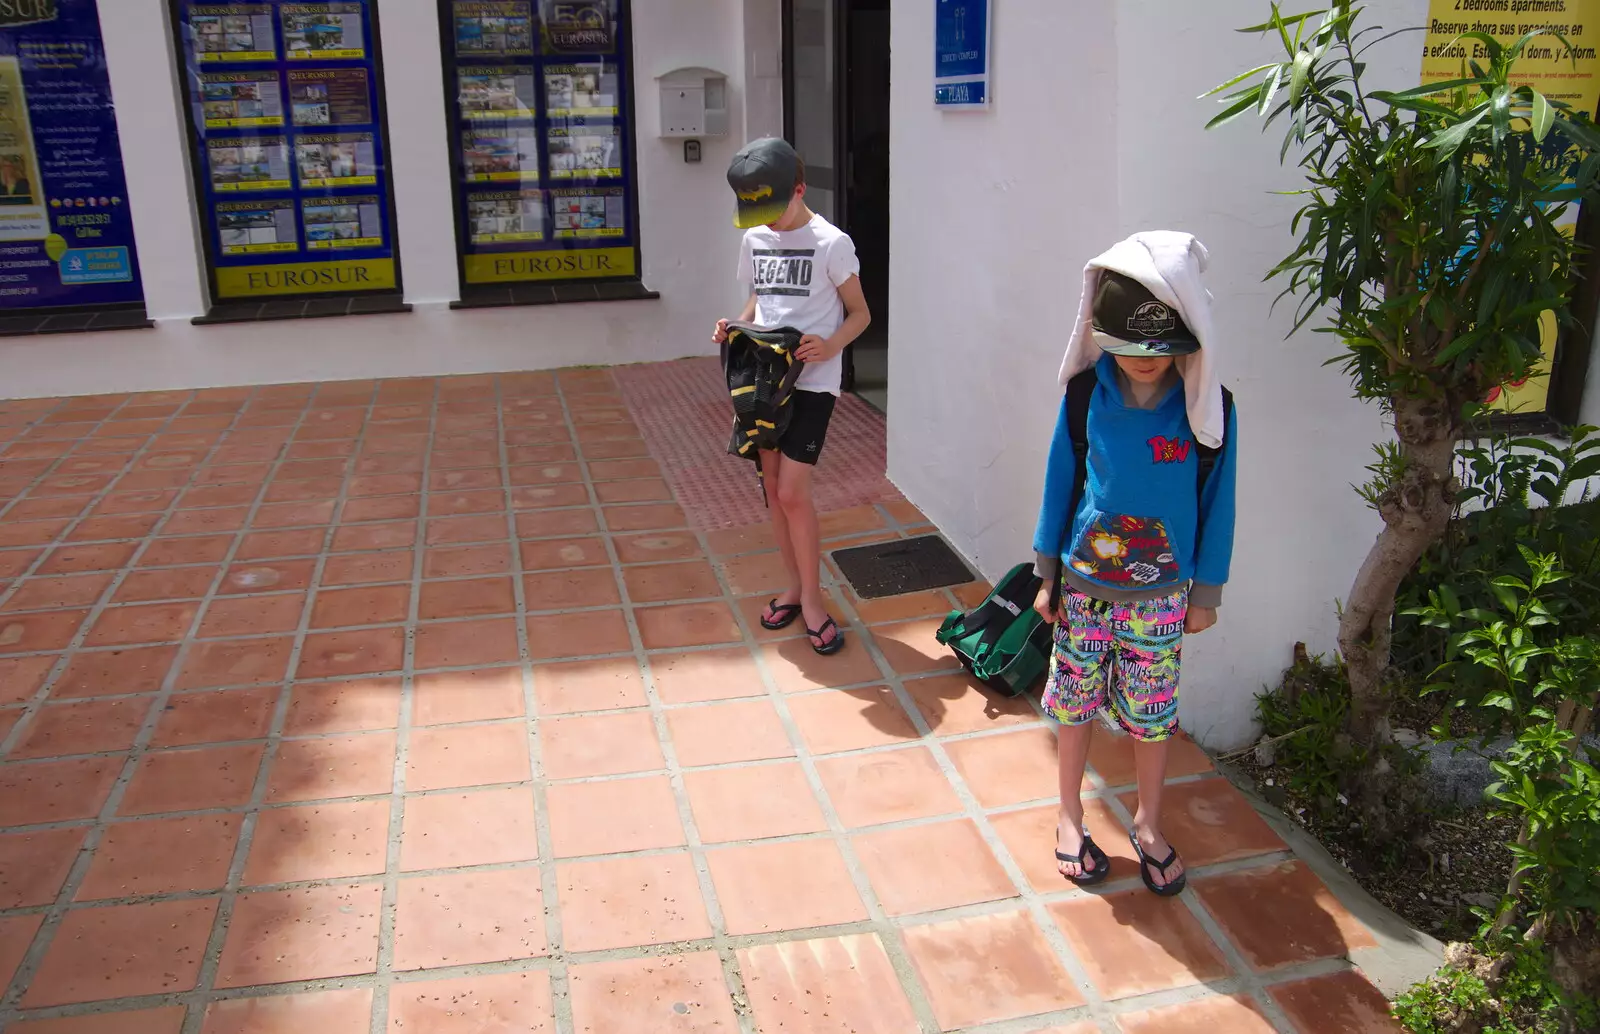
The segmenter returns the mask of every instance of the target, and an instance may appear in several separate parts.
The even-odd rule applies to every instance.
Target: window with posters
[[[0,334],[148,327],[118,133],[96,0],[32,0],[26,3],[0,3]]]
[[[1428,26],[1423,42],[1422,83],[1449,81],[1462,75],[1463,62],[1480,57],[1481,42],[1462,34],[1481,31],[1508,47],[1527,33],[1543,30],[1515,65],[1514,81],[1535,87],[1549,99],[1567,104],[1574,110],[1600,116],[1600,58],[1592,40],[1600,31],[1600,0],[1564,0],[1556,4],[1472,4],[1470,17],[1459,0],[1430,0]],[[1493,389],[1486,401],[1500,423],[1536,431],[1577,423],[1592,347],[1595,314],[1600,302],[1600,213],[1591,202],[1567,208],[1560,227],[1588,247],[1575,261],[1579,277],[1570,308],[1576,320],[1562,328],[1553,313],[1544,313],[1541,329],[1542,365],[1530,378]]]
[[[273,0],[230,4],[171,0],[185,80],[194,169],[214,307],[205,320],[403,310],[376,21],[374,0],[308,3]]]
[[[639,268],[628,0],[439,0],[453,168],[463,306],[602,298],[654,297],[638,285]]]

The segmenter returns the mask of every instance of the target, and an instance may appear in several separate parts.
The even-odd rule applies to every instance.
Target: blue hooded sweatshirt
[[[1034,548],[1041,558],[1060,557],[1070,583],[1090,596],[1118,600],[1141,599],[1176,593],[1194,583],[1190,601],[1197,606],[1216,606],[1229,575],[1234,536],[1236,415],[1230,414],[1220,454],[1202,495],[1196,490],[1199,464],[1181,379],[1149,410],[1126,404],[1113,356],[1103,355],[1096,364],[1098,383],[1089,408],[1087,430],[1089,449],[1086,486],[1076,512],[1069,515],[1075,463],[1064,397],[1052,442]]]

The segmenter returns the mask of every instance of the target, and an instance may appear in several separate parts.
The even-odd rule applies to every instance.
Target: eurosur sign
[[[58,12],[56,0],[0,0],[0,28],[5,28],[53,20],[57,18]]]

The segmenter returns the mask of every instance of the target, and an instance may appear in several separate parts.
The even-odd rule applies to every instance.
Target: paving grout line
[[[67,646],[60,650],[7,653],[6,658],[59,655],[61,660],[78,652],[92,625],[104,611],[117,609],[121,605],[111,602],[125,580],[138,570],[138,561],[158,532],[182,507],[178,505],[207,460],[223,447],[232,429],[216,429],[217,440],[205,449],[205,458],[190,471],[188,480],[181,485],[136,491],[154,493],[172,491],[174,499],[159,510],[101,516],[137,516],[157,514],[150,533],[140,538],[117,540],[124,544],[133,543],[136,547],[122,566],[112,572],[113,579],[93,605]],[[126,455],[121,472],[112,476],[112,482],[103,489],[87,497],[78,516],[69,520],[52,542],[40,547],[40,555],[0,598],[0,605],[12,598],[28,579],[38,576],[37,570],[55,549],[91,544],[65,541],[85,521],[96,518],[93,508],[116,491],[118,481],[151,450],[151,443],[165,431],[159,430],[147,434],[147,444]],[[60,675],[60,670],[52,670],[41,690],[41,696]],[[48,608],[46,612],[65,610],[74,611],[86,609],[79,607]],[[70,577],[76,574],[103,574],[107,572],[74,572],[56,577]],[[175,414],[166,421],[167,426],[179,417]],[[233,420],[235,424],[243,410],[243,406]],[[40,611],[18,611],[9,613],[35,613]]]
[[[66,905],[68,912],[115,905],[194,900],[216,897],[217,888],[78,900]],[[1295,857],[1287,847],[1211,865],[1195,867],[1192,871],[1197,881],[1283,863]],[[561,865],[617,859],[668,857],[682,853],[682,845],[555,857]],[[341,877],[316,877],[299,880],[241,885],[241,889],[250,892],[302,889],[315,886],[370,882],[375,873]],[[389,801],[391,794],[304,801],[298,800],[249,807],[263,815],[276,811]],[[492,872],[531,867],[538,859],[523,861],[468,864],[402,871],[405,877],[437,876],[466,871]],[[717,841],[704,844],[707,851],[748,844],[777,845],[830,841],[833,833],[825,831],[765,837],[757,841],[741,840]],[[847,829],[847,833],[856,836],[930,827],[950,822],[959,812]],[[212,810],[122,817],[106,824],[112,828],[156,819],[187,818],[242,814],[241,810]],[[987,906],[1016,900],[1006,898],[891,918],[905,927],[924,925],[927,917],[965,910],[985,911]],[[509,789],[532,789],[531,782],[453,787],[406,795],[407,799]],[[1083,894],[1068,887],[1060,891],[1035,891],[1047,903],[1078,900]],[[1136,876],[1122,876],[1102,886],[1107,894],[1142,887]],[[42,904],[0,910],[0,918],[42,914],[52,907]],[[617,777],[621,781],[663,776],[658,772]],[[767,763],[771,767],[796,763],[793,757]]]
[[[677,533],[689,534],[686,528],[661,527],[622,531],[598,530],[587,532],[533,535],[518,534],[519,541],[548,543],[583,538],[634,539]],[[164,536],[154,527],[150,533],[143,535],[74,540],[69,544],[74,546],[142,544],[147,540],[170,542],[220,537],[233,533],[229,531],[203,531]],[[368,521],[298,522],[249,529],[252,535],[305,531],[335,523],[341,528],[366,528],[412,522],[411,518],[382,518]],[[530,514],[571,513],[595,509],[589,506],[541,507],[527,508],[508,504],[506,509],[426,517],[428,521],[494,517],[509,510],[513,518]],[[707,551],[703,557],[678,560],[662,559],[622,561],[624,568],[689,564],[701,559],[714,563],[724,563],[777,552],[770,548],[720,556]],[[821,543],[824,553],[852,547],[861,535],[897,534],[905,538],[908,529],[884,527],[867,533],[849,533],[825,538]],[[243,557],[239,560],[266,563],[314,559],[321,553],[286,552]],[[503,540],[474,538],[429,544],[427,548],[438,551],[466,549],[476,546],[499,544]],[[176,509],[186,514],[245,509],[248,503],[217,505],[178,505]],[[196,562],[137,565],[137,571],[157,571],[212,566],[210,560]],[[399,547],[368,547],[329,550],[337,556],[360,556],[396,551]],[[136,511],[125,514],[91,515],[85,512],[76,518],[56,518],[70,521],[75,526],[63,529],[56,538],[74,530],[76,525],[95,516],[136,516],[153,511]],[[333,501],[330,495],[314,498],[265,502],[276,506],[311,505]],[[352,501],[406,498],[418,494],[412,491],[382,495],[350,497]],[[658,503],[620,503],[601,505],[602,509],[623,510],[663,505]],[[525,574],[560,573],[583,568],[554,566],[528,569]],[[0,547],[0,552],[20,552],[32,549],[43,549],[52,543]],[[215,486],[193,485],[139,491],[180,491],[186,487],[244,487],[248,481]],[[427,580],[450,580],[484,575],[459,575],[432,576]],[[828,567],[825,572],[826,584],[843,584]],[[76,609],[66,606],[36,608],[28,612]],[[649,478],[618,479],[608,483],[619,484],[634,480],[654,480]],[[16,576],[18,582],[34,575],[25,572]],[[57,578],[98,572],[70,572]],[[101,494],[115,494],[114,485],[103,490]],[[740,593],[740,597],[747,598],[759,593]],[[197,476],[200,468],[194,468],[190,477]],[[294,483],[274,480],[270,484]],[[82,496],[88,501],[97,496]],[[0,526],[10,523],[0,519]],[[324,477],[308,480],[328,480]]]
[[[374,973],[218,989],[207,997],[207,1003],[237,999],[282,997],[348,989],[373,989],[375,998],[386,989],[460,978],[551,971],[558,965],[588,965],[622,961],[647,960],[713,950],[712,938],[585,952],[563,957],[546,956],[400,972],[387,977]],[[171,993],[100,1000],[28,1010],[25,1019],[36,1020],[107,1015],[144,1009],[188,1005],[193,993]],[[1127,996],[1107,1003],[1101,1023],[1114,1023],[1113,1017],[1200,1000],[1209,993],[1217,995],[1241,993],[1230,979]],[[868,935],[877,932],[868,921],[848,924],[728,938],[734,950],[795,944],[806,940]],[[962,1028],[963,1034],[1032,1034],[1043,1024],[1092,1020],[1086,1005]],[[1272,971],[1271,987],[1346,972],[1354,968],[1346,959],[1321,959]],[[1119,1033],[1117,1026],[1102,1028]]]
[[[10,500],[0,505],[0,521],[44,481],[54,475],[59,466],[72,458],[83,458],[75,455],[84,442],[94,440],[90,437],[78,436],[73,439],[69,448],[55,458],[44,470],[29,481],[28,485]],[[100,492],[91,494],[91,502],[87,503],[63,534],[68,532],[84,519],[89,510],[105,495],[114,491],[116,483],[136,460],[135,456],[146,448],[164,429],[147,433],[146,446],[129,454],[122,470],[113,476],[110,484]],[[44,417],[61,411],[74,398],[69,396],[60,399],[58,403],[37,420],[24,425],[29,429],[45,426]],[[182,391],[191,398],[174,407],[174,411],[163,421],[164,427],[180,417],[181,411],[193,400],[194,390]],[[114,418],[117,412],[125,407],[130,398],[117,406],[105,417],[95,422],[97,427]],[[13,438],[5,443],[7,448],[18,443],[20,439]],[[69,439],[40,439],[44,441],[69,441]],[[0,605],[4,602],[5,594],[0,592]],[[0,463],[5,463],[4,454],[0,452]],[[91,452],[83,455],[96,455]],[[138,435],[127,435],[131,438]]]
[[[6,994],[0,998],[0,1030],[8,1022],[37,973],[84,878],[88,872],[109,825],[109,819],[115,815],[164,711],[165,705],[181,673],[188,650],[187,641],[177,651],[162,682],[161,692],[155,695],[119,773],[99,811],[93,820],[60,892],[15,973]],[[115,594],[151,539],[146,539],[103,592],[100,605],[92,608],[40,689],[35,701],[35,707],[47,696],[68,665],[74,643],[80,645],[104,610],[104,602]],[[230,431],[223,430],[205,453],[208,459],[228,440]],[[233,418],[235,425],[259,389],[251,390]],[[183,493],[179,490],[156,528],[169,519]],[[191,635],[198,627],[206,607],[200,606],[191,620]],[[221,584],[226,568],[220,565],[212,583],[212,595]],[[23,723],[19,724],[4,747],[11,750]],[[141,449],[126,461],[129,469],[145,453]],[[231,549],[236,549],[244,531],[240,529]]]
[[[38,411],[34,419],[7,426],[17,428],[16,433],[5,439],[0,454],[0,463],[6,462],[5,453],[12,445],[25,444],[24,439],[30,431],[36,428],[46,426],[46,418],[61,411],[74,396],[64,396],[57,399],[53,406]],[[61,461],[72,454],[78,443],[74,442],[72,446],[52,460],[41,473],[29,480],[28,485],[13,498],[0,505],[0,517],[4,516],[15,504],[25,497],[30,489],[41,479],[48,476]],[[17,460],[14,462],[32,462],[32,460]],[[183,405],[174,409],[174,415]],[[45,441],[62,439],[39,439]]]
[[[493,517],[508,510],[515,516],[540,513],[571,513],[593,509],[590,504],[554,506],[525,506],[510,502],[506,507],[492,510],[426,515],[426,521],[435,522],[480,517]],[[630,539],[683,530],[675,527],[644,527],[639,528],[571,533],[519,535],[522,541],[544,542],[581,537],[605,536],[613,538]],[[150,537],[168,541],[214,537],[229,532],[195,531],[166,535],[154,532],[137,536],[112,536],[74,541],[73,545],[138,543]],[[409,522],[410,518],[381,517],[364,520],[340,521],[340,527],[361,528]],[[63,520],[79,523],[94,516],[137,516],[141,510],[123,514],[80,515],[74,518],[31,518],[10,522],[0,515],[0,524],[18,524]],[[320,526],[318,522],[296,522],[252,529],[256,533],[295,531]],[[236,510],[245,507],[247,502],[180,506],[184,512]],[[464,539],[435,543],[433,548],[444,549],[496,543],[500,539]],[[79,496],[41,497],[83,499],[85,510],[102,496],[117,493],[117,487],[115,483],[106,488]],[[621,511],[666,505],[659,502],[618,502],[598,505],[604,508]],[[417,493],[408,491],[350,497],[352,502],[407,497]],[[268,500],[267,505],[313,504],[327,501],[327,496],[293,500]],[[328,479],[333,475],[273,480],[274,485]],[[176,487],[243,487],[251,482],[239,481]],[[41,544],[16,544],[0,547],[7,552],[43,548]],[[509,489],[569,486],[577,488],[583,482],[564,482],[551,485],[513,486]],[[281,556],[243,558],[248,559],[286,559],[309,558],[314,554],[285,554]],[[762,554],[771,550],[755,550],[745,553],[714,557],[727,560]],[[669,560],[624,561],[626,566],[674,563]],[[823,542],[844,543],[861,533],[831,536]],[[339,554],[381,552],[383,547],[361,549],[340,549]],[[614,478],[597,484],[617,484],[654,478]],[[193,566],[198,564],[150,564],[147,569]],[[174,491],[175,486],[156,489],[125,489],[121,491],[144,492]],[[126,470],[114,475],[97,475],[118,478],[133,471]],[[25,493],[13,499],[12,504],[27,500]],[[196,465],[191,473],[198,476],[204,469]],[[461,491],[497,491],[491,489],[466,489]],[[269,466],[268,461],[250,466]],[[355,475],[369,477],[402,475]]]
[[[342,740],[393,736],[394,728],[279,736],[280,741]],[[925,744],[923,740],[910,740],[828,753],[820,756],[828,760],[891,753]],[[553,786],[626,780],[665,772],[664,768],[598,775],[541,780]],[[146,755],[188,753],[224,746],[266,744],[266,737],[187,744],[148,750]],[[713,771],[767,766],[794,761],[793,756],[680,767],[686,772]],[[145,818],[228,813],[238,808],[216,807],[117,817],[111,821],[134,821]],[[1037,808],[1058,800],[1047,796],[984,809],[988,814],[998,816]],[[389,796],[385,795],[356,795],[262,804],[263,810],[309,803],[333,803],[339,801],[366,801]],[[80,826],[84,820],[70,819],[5,827],[4,832],[44,830]],[[644,713],[644,707],[588,712],[561,713],[538,721]],[[10,766],[22,767],[32,764],[46,764],[65,758],[116,757],[126,751],[23,759],[6,763]],[[1084,799],[1104,798],[1136,791],[1135,783],[1086,789]],[[996,737],[1038,726],[1019,726],[1000,731],[988,731],[944,737],[944,743]],[[510,724],[528,719],[511,718],[431,725],[424,728],[456,728]],[[720,704],[752,702],[763,698],[749,697],[662,708],[667,711],[714,707]],[[1219,779],[1213,772],[1171,778],[1168,787]],[[862,827],[873,829],[891,829],[923,821],[914,819]],[[508,789],[526,784],[526,780],[482,785]],[[441,789],[409,792],[407,796],[427,796],[447,791]],[[825,690],[792,696],[819,695],[843,690]],[[225,690],[189,691],[188,695],[231,691]],[[870,688],[884,688],[874,683]]]
[[[337,519],[366,428],[373,404],[369,400],[360,431],[352,443],[350,456],[345,459],[345,480],[333,504],[333,515],[324,532],[324,553],[315,561],[311,581],[306,591],[269,728],[225,882],[217,899],[217,908],[194,986],[186,997],[187,1011],[181,1034],[199,1034],[205,1019],[205,995],[214,988],[250,857],[260,820],[290,703],[290,689],[303,652],[326,560],[326,551],[338,526]],[[250,524],[265,502],[277,473],[292,452],[298,433],[315,410],[320,387],[308,397],[278,459],[274,462],[221,569],[218,582],[249,533]],[[179,652],[186,651],[211,605],[208,599]]]
[[[687,855],[691,863],[700,897],[712,934],[709,945],[715,953],[741,1034],[756,1034],[744,982],[734,950],[729,941],[726,918],[711,874],[705,845],[698,830],[679,759],[655,681],[615,540],[609,533],[603,538],[611,572],[617,589],[632,650],[661,754],[680,827],[684,835],[684,844],[669,851],[671,856]],[[586,488],[595,504],[597,522],[602,532],[609,531],[608,517],[586,458],[579,461]],[[557,379],[563,414],[575,443],[578,439],[569,402]]]
[[[897,702],[910,718],[920,737],[919,741],[927,748],[963,805],[963,817],[974,825],[983,841],[1011,881],[1021,900],[1021,911],[1026,912],[1052,949],[1084,1001],[1087,1014],[1096,1017],[1104,1015],[1104,1003],[1085,966],[1050,915],[1042,897],[1033,890],[1032,884],[989,821],[984,809],[905,687],[905,678],[894,670],[874,637],[868,632],[861,644],[887,674],[887,682]],[[850,617],[852,626],[860,625],[859,616],[847,598],[839,602]]]
[[[506,504],[505,523],[512,578],[513,600],[520,616],[514,625],[522,678],[522,696],[527,728],[526,739],[528,752],[541,904],[545,918],[544,927],[554,1025],[557,1031],[574,1031],[557,870],[548,802],[548,783],[543,774],[544,767],[534,664],[529,640],[527,612],[527,583],[524,576],[520,529],[512,505],[512,491],[508,478],[504,489]],[[503,471],[508,469],[509,451],[506,416],[506,386],[504,378],[496,376],[494,389],[499,453]],[[557,397],[566,436],[576,458],[575,436],[563,402]],[[587,505],[598,528],[603,526],[599,506]],[[553,391],[560,391],[552,378]],[[373,1034],[385,1034],[375,1027]]]
[[[421,594],[427,557],[426,527],[430,498],[433,454],[437,446],[440,398],[439,380],[434,380],[431,400],[426,407],[428,424],[417,493],[417,510],[403,650],[399,702],[389,798],[389,817],[374,970],[378,982],[373,994],[370,1034],[385,1034],[389,1026],[389,1000],[386,986],[394,968],[394,944],[398,919],[402,845],[410,744],[415,704],[415,652]]]
[[[1239,949],[1206,907],[1193,886],[1178,896],[1179,902],[1198,923],[1235,976],[1240,992],[1250,996],[1281,1034],[1297,1034],[1296,1029],[1278,1005],[1267,995],[1261,992],[1264,986]],[[1267,864],[1267,859],[1256,858],[1251,865],[1202,866],[1193,872],[1193,881]],[[1105,804],[1129,831],[1133,829],[1133,814],[1115,793],[1105,797]],[[1286,845],[1282,851],[1273,853],[1276,858],[1294,858],[1293,851]]]
[[[67,538],[84,522],[94,517],[94,509],[115,492],[117,484],[150,451],[150,444],[165,431],[156,431],[146,436],[146,444],[126,455],[122,468],[101,491],[87,495],[78,515],[70,519],[49,544],[36,547],[19,547],[23,549],[39,548],[39,555],[8,587],[0,590],[0,608],[4,608],[28,580],[39,575],[39,570],[58,548],[69,545]],[[81,644],[90,623],[108,603],[126,576],[134,570],[139,556],[145,551],[147,542],[178,508],[177,504],[199,470],[198,464],[190,474],[189,482],[176,488],[150,491],[174,491],[174,499],[162,511],[146,511],[161,513],[150,534],[142,538],[121,541],[135,543],[135,550],[114,576],[113,580],[91,609],[97,611],[86,616],[71,642]],[[0,510],[0,514],[22,500],[50,475],[42,473],[25,491]],[[221,447],[230,432],[221,430],[217,441],[205,450],[207,458]],[[162,426],[168,426],[177,417],[175,413]],[[66,607],[59,610],[81,610],[83,607]],[[29,655],[18,652],[5,657]],[[50,679],[59,677],[59,672],[52,672]],[[64,652],[69,652],[73,648],[69,645]],[[101,516],[132,516],[125,514]],[[57,651],[38,651],[51,654]]]
[[[634,657],[645,673],[647,693],[654,703],[654,696],[653,685],[650,679],[648,659],[652,654],[644,650],[638,639],[638,631],[636,625],[633,621],[633,611],[624,597],[624,613],[628,616],[630,627],[630,634],[635,642]],[[526,655],[524,652],[523,667],[525,672],[524,685],[525,702],[529,705],[528,715],[529,719],[530,737],[536,737],[536,722],[532,720],[536,716],[532,707],[535,703],[531,689],[531,680],[534,674],[532,669],[536,666],[526,659]],[[754,641],[747,628],[747,620],[742,611],[735,606],[734,612],[740,625],[744,646],[755,649],[759,652],[762,647],[769,644]],[[615,553],[614,536],[608,534],[605,539],[611,558],[611,569],[623,591],[626,592],[626,583],[620,578],[622,566]],[[920,740],[877,748],[882,750],[899,749],[920,744],[927,746],[941,742],[929,732],[923,731]],[[706,547],[702,536],[697,535],[701,543],[702,555],[714,564],[720,581],[725,579],[725,573],[720,565],[727,559],[713,556]],[[637,949],[623,949],[623,951],[629,951],[637,953],[628,957],[644,957],[655,954],[659,954],[662,946],[658,945],[644,946]],[[1014,904],[1014,899],[1004,899],[999,902],[988,903],[978,906],[969,906],[973,908],[987,908],[995,912],[1011,910],[1005,907]],[[656,722],[658,729],[658,735],[663,734],[665,730],[662,724],[660,715],[669,710],[675,709],[675,705],[658,704],[656,708],[652,709],[652,713],[657,715]],[[914,724],[917,724],[921,716],[914,706],[908,706],[903,693],[897,693],[897,700],[905,711],[912,716]],[[962,910],[948,911],[925,916],[910,917],[923,920],[923,923],[916,925],[925,925],[926,923],[942,921],[943,917],[956,914]],[[796,931],[785,931],[775,935],[764,943],[783,943],[794,940]],[[746,763],[737,763],[727,766],[712,766],[715,767],[752,767],[762,764],[771,764],[788,763],[789,759],[775,759],[770,762],[759,761]],[[692,814],[687,813],[680,817],[691,838],[697,841],[698,837],[691,824]],[[999,1024],[991,1024],[980,1029],[987,1031],[992,1028],[997,1031],[1003,1028],[1007,1028],[1025,1022],[1020,1020]],[[679,795],[678,800],[680,811],[683,811],[686,804],[686,798],[680,787],[675,783],[675,792]],[[1008,727],[1003,730],[987,730],[978,735],[999,735],[1009,732],[1016,731],[1017,727]],[[1266,860],[1262,857],[1257,857],[1237,864],[1241,867],[1261,864]],[[820,786],[813,786],[813,793],[818,793],[818,799],[823,802],[825,808],[829,806],[826,797],[822,795]],[[546,859],[553,869],[555,862],[553,852],[541,853],[541,858]],[[422,794],[406,794],[397,789],[391,796],[400,801],[404,796],[422,796]],[[508,511],[508,523],[515,529],[516,513]],[[436,976],[445,971],[439,970],[417,975],[417,978]],[[929,824],[942,819],[933,819],[931,820],[913,820],[910,824]],[[778,694],[775,699],[781,702],[796,694]],[[1008,810],[1015,810],[1035,806],[1030,804],[1014,806],[1008,806]],[[523,587],[521,579],[517,578],[514,582],[520,595]],[[787,731],[793,741],[797,735],[797,731],[790,727]],[[612,711],[603,711],[599,712],[584,712],[581,714],[609,714],[618,712]],[[307,610],[309,611],[309,595],[317,592],[317,586],[313,585],[308,596]],[[1082,1015],[1082,1010],[1069,1010],[1070,1014],[1075,1017]],[[719,703],[724,701],[702,702],[694,706],[709,706],[713,703]],[[585,482],[589,487],[592,497],[597,498],[593,492],[593,481]],[[525,627],[518,630],[519,639],[525,639]],[[280,699],[280,708],[286,705],[287,692]],[[1196,870],[1197,876],[1208,874],[1210,869]],[[881,667],[887,668],[881,655],[876,658]],[[850,604],[847,597],[840,600],[841,604],[848,608]],[[419,557],[423,551],[423,544],[419,543],[416,548]],[[461,788],[453,788],[436,792],[459,792]],[[837,689],[819,689],[814,692],[837,692]],[[1217,931],[1208,928],[1208,932],[1215,938],[1218,937]],[[414,611],[416,604],[416,593],[413,592],[412,606]],[[330,524],[329,532],[330,536],[335,528],[340,525]],[[861,623],[858,615],[856,621],[852,623],[859,629]],[[1068,899],[1074,895],[1068,893],[1061,895],[1061,899]],[[731,596],[726,589],[721,599],[727,599]],[[593,507],[599,510],[602,517],[604,513],[604,506]],[[519,603],[519,619],[525,612],[525,608],[521,608]],[[569,415],[568,422],[568,432],[572,433],[572,428]],[[904,677],[894,676],[897,682],[904,682]],[[426,515],[424,513],[419,515],[419,526]],[[562,859],[563,863],[570,861],[579,861],[583,859]],[[502,433],[502,454],[507,447],[503,443],[504,435]],[[1248,972],[1248,969],[1241,969],[1236,966],[1236,972]],[[787,707],[780,707],[780,711],[787,715]],[[424,493],[427,489],[428,480],[424,478]],[[1330,960],[1319,965],[1335,965]],[[784,838],[776,838],[773,842],[782,843]],[[773,695],[773,690],[768,688],[767,692],[769,696]],[[542,784],[544,782],[536,777],[534,782]],[[896,690],[903,690],[903,686],[895,685]],[[618,855],[613,854],[599,857],[617,857]],[[414,628],[415,615],[413,615],[411,624]],[[1180,992],[1163,992],[1163,994],[1175,994]],[[520,552],[516,563],[520,566]],[[892,514],[890,518],[891,524],[895,523]],[[874,829],[889,828],[893,827],[871,827]],[[570,536],[552,536],[552,538],[561,538]],[[517,537],[513,533],[513,546]],[[518,620],[517,625],[523,625],[523,621]],[[763,663],[758,656],[758,666]],[[1120,807],[1117,802],[1113,802],[1113,806]],[[1142,996],[1154,1000],[1154,996]],[[374,1027],[375,1031],[378,1025],[375,1019]],[[210,997],[221,997],[221,995],[214,994]],[[1118,1008],[1114,1011],[1120,1012],[1125,1010]],[[412,666],[408,664],[407,671],[411,670]],[[726,647],[712,647],[706,649],[724,648]],[[1048,933],[1050,925],[1044,927]],[[560,943],[558,941],[552,941],[552,945]],[[750,841],[743,841],[739,843],[753,843]],[[233,992],[229,991],[228,995],[233,997]],[[770,676],[766,676],[766,680],[770,682]],[[669,768],[674,763],[669,760]],[[693,651],[673,651],[677,652],[695,652]],[[683,942],[697,944],[702,942]],[[1004,862],[1003,856],[996,855],[1002,858],[1002,865]],[[468,723],[472,724],[488,724],[486,723]],[[299,805],[305,802],[294,802]],[[1000,810],[996,810],[996,814],[1001,813]],[[830,837],[838,835],[830,833]],[[754,841],[764,843],[770,841]],[[515,965],[515,963],[507,963],[507,965]],[[510,487],[504,490],[510,492]],[[552,659],[562,661],[567,659]],[[681,767],[678,773],[681,777]],[[1137,887],[1136,883],[1129,884]],[[336,679],[335,681],[341,681],[344,679]],[[621,855],[628,856],[628,852]],[[305,631],[302,627],[301,634]],[[293,671],[292,665],[289,671]],[[637,709],[624,709],[628,710],[639,710]],[[331,587],[321,587],[325,589]],[[476,787],[472,789],[480,789]]]
[[[795,752],[795,759],[823,815],[828,839],[834,844],[859,899],[867,913],[871,931],[884,951],[920,1026],[931,1031],[939,1029],[930,1004],[901,941],[894,933],[870,880],[862,868],[849,833],[822,781],[813,755],[766,660],[764,645],[754,634],[728,580],[726,566],[714,562],[713,570],[723,591],[723,598],[761,675],[768,700],[773,707]],[[704,556],[711,556],[706,534],[696,531],[695,536]],[[852,633],[865,638],[864,628],[846,619]],[[889,668],[880,658],[875,658],[881,673]]]

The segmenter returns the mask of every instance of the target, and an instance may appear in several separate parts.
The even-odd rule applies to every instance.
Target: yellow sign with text
[[[1577,111],[1595,115],[1600,96],[1600,0],[1562,0],[1558,3],[1526,3],[1515,0],[1478,0],[1467,5],[1458,0],[1431,0],[1422,60],[1422,84],[1463,77],[1467,60],[1485,61],[1487,57],[1482,41],[1458,38],[1468,32],[1482,32],[1509,46],[1526,34],[1541,29],[1546,33],[1532,39],[1513,70],[1514,82],[1533,86],[1548,98],[1564,102]],[[1550,365],[1554,357],[1558,334],[1555,316],[1546,312],[1541,322],[1541,350],[1545,356],[1537,372],[1526,380],[1496,388],[1485,402],[1506,413],[1542,413],[1547,409]],[[1575,204],[1565,212],[1563,229],[1571,235],[1578,215]]]
[[[347,293],[395,289],[396,284],[395,260],[389,259],[344,260],[217,268],[218,297],[226,299],[263,298],[328,293]]]
[[[470,255],[465,257],[466,283],[479,284],[631,277],[638,276],[634,249],[630,247],[615,248],[560,251],[508,252]]]

